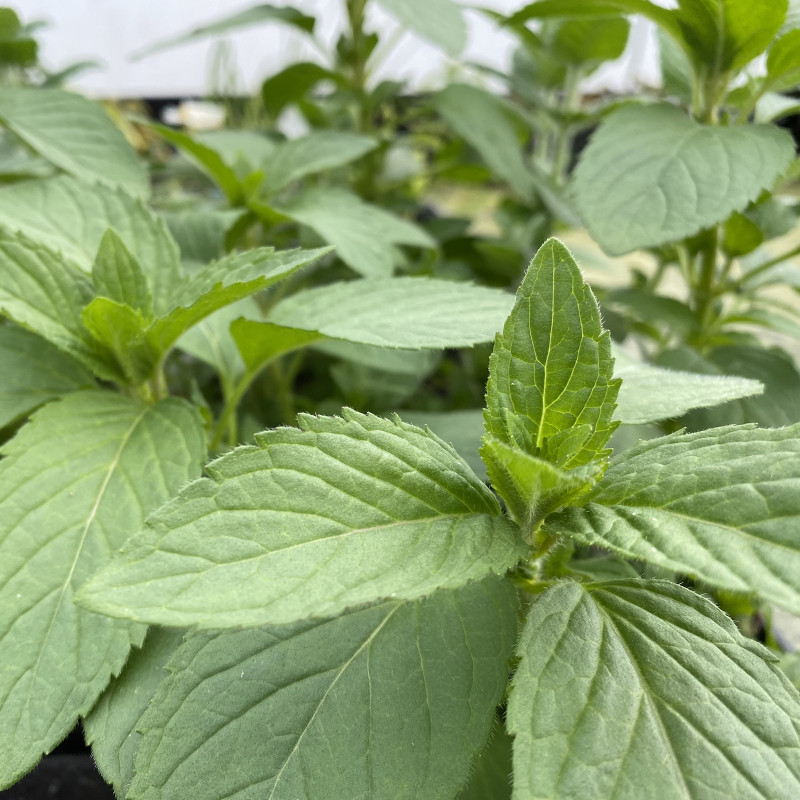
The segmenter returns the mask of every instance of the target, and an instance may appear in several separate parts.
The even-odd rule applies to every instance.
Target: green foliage
[[[797,2],[682,0],[668,9],[647,0],[539,0],[508,16],[482,10],[518,43],[508,75],[472,64],[508,90],[503,96],[461,82],[416,98],[399,81],[374,79],[392,46],[372,31],[369,0],[343,0],[345,28],[327,53],[313,37],[316,19],[288,5],[247,8],[153,47],[150,52],[261,23],[287,25],[317,47],[320,63],[296,62],[267,77],[257,98],[219,97],[232,127],[200,134],[105,110],[76,94],[33,87],[53,79],[39,67],[30,28],[0,8],[0,658],[0,791],[10,787],[81,720],[100,772],[127,800],[205,798],[482,800],[789,797],[800,790],[800,695],[779,617],[800,613],[800,433],[796,341],[800,335],[797,163],[790,138],[773,123],[795,107]],[[582,95],[583,79],[624,52],[636,13],[659,26],[664,89],[626,98]],[[455,57],[465,45],[464,9],[452,0],[377,1],[396,21]],[[566,245],[548,236],[584,222],[590,236],[565,232],[596,281],[593,294]],[[287,139],[277,118],[292,105],[309,132]],[[153,185],[127,140],[151,158]]]

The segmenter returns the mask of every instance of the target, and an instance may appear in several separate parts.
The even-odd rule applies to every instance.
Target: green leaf
[[[265,80],[261,89],[261,96],[265,109],[273,119],[277,118],[286,107],[302,99],[313,87],[324,81],[331,81],[338,84],[343,80],[338,74],[313,62],[298,62],[292,64]]]
[[[360,280],[336,283],[303,291],[277,303],[269,312],[268,323],[315,332],[330,338],[383,347],[434,349],[464,347],[491,340],[514,304],[512,296],[501,290],[450,281],[415,277],[403,277],[381,280]]]
[[[444,412],[414,411],[402,410],[400,414],[404,420],[420,427],[428,426],[437,436],[453,446],[458,453],[481,480],[489,480],[485,465],[479,453],[484,432],[483,413],[482,409],[469,409]]]
[[[170,298],[169,311],[148,327],[146,334],[147,346],[159,353],[165,353],[183,333],[218,309],[254,294],[288,277],[299,269],[329,252],[329,248],[310,250],[297,249],[277,252],[271,247],[262,247],[240,254],[234,254],[206,266],[194,273]]]
[[[625,107],[606,118],[583,153],[572,180],[576,204],[592,236],[608,254],[622,254],[637,248],[657,246],[685,238],[724,220],[734,211],[741,211],[765,189],[769,189],[794,158],[794,146],[789,134],[771,125],[754,125],[727,127],[704,125],[696,122],[679,109],[665,104]],[[635,159],[630,158],[632,146],[635,150]]]
[[[75,94],[58,89],[30,88],[0,88],[0,121],[9,129],[40,155],[61,169],[81,179],[122,189],[134,195],[146,197],[150,191],[148,175],[133,149],[99,104]]]
[[[302,137],[290,140],[278,145],[267,160],[263,164],[266,179],[265,192],[274,193],[300,178],[349,163],[376,148],[378,143],[374,138],[347,132],[329,131],[317,131]]]
[[[97,294],[126,305],[140,312],[144,318],[153,318],[153,300],[144,272],[132,256],[119,236],[113,229],[109,229],[103,236],[92,270],[92,280]]]
[[[666,95],[674,97],[687,106],[691,105],[693,92],[694,79],[691,64],[686,54],[675,40],[662,30],[658,30],[659,59],[663,88]]]
[[[460,55],[467,42],[467,28],[462,9],[455,0],[379,0],[380,4],[402,24],[443,49],[454,58]]]
[[[630,27],[629,21],[621,17],[609,17],[607,18],[589,18],[566,20],[559,25],[553,37],[552,44],[553,51],[560,59],[575,64],[588,64],[618,59],[626,48]]]
[[[796,612],[800,609],[800,541],[795,533],[800,513],[800,426],[763,430],[750,425],[725,427],[691,434],[677,434],[640,443],[618,456],[590,494],[585,507],[565,509],[544,522],[554,535],[564,535],[694,577],[709,584],[735,592],[755,592],[771,602]]]
[[[104,297],[97,297],[85,307],[81,314],[83,325],[102,349],[107,349],[123,377],[122,382],[138,385],[148,380],[152,375],[164,353],[144,340],[147,323],[141,313],[129,306]]]
[[[87,275],[48,249],[31,241],[20,235],[0,232],[0,313],[35,332],[93,369],[98,376],[114,381],[119,377],[114,367],[96,348],[81,321],[81,310],[93,295],[93,289]]]
[[[234,170],[215,149],[182,132],[154,122],[147,122],[148,126],[158,133],[162,138],[179,148],[190,160],[216,184],[225,195],[232,206],[241,205],[245,199],[245,190],[239,178]]]
[[[187,33],[161,40],[138,51],[131,56],[135,61],[149,55],[189,43],[254,25],[272,22],[277,22],[291,26],[305,33],[313,34],[315,19],[290,6],[283,7],[266,4],[258,4],[239,12],[219,18],[206,25],[197,27]]]
[[[230,332],[247,371],[254,375],[276,358],[307,346],[324,338],[322,334],[315,331],[309,331],[278,325],[271,323],[238,318],[231,323]]]
[[[107,229],[113,229],[147,276],[157,315],[163,312],[171,294],[183,279],[178,249],[163,220],[155,215],[142,201],[117,190],[88,185],[70,177],[63,176],[49,179],[22,182],[0,189],[0,225],[9,230],[23,232],[27,237],[58,251],[87,272],[91,271],[101,241]]]
[[[154,627],[149,630],[142,648],[133,650],[121,674],[113,680],[83,722],[87,745],[91,745],[93,759],[104,779],[112,784],[118,797],[125,797],[133,780],[135,759],[142,736],[137,729],[144,713],[163,680],[167,677],[166,664],[180,645],[185,632]]]
[[[502,516],[498,502],[450,447],[433,435],[411,425],[345,410],[344,418],[299,416],[300,428],[281,428],[256,435],[257,446],[242,447],[208,465],[208,478],[194,483],[150,520],[149,526],[133,539],[110,568],[99,573],[82,591],[82,602],[96,611],[162,624],[216,627],[288,623],[311,617],[332,616],[357,605],[391,598],[416,599],[441,588],[454,588],[513,566],[526,553],[515,526]]]
[[[678,7],[674,14],[699,71],[710,71],[714,74],[722,74],[742,68],[765,50],[783,24],[788,4],[787,0],[679,0]]]
[[[393,245],[407,245],[424,248],[434,248],[437,244],[423,229],[380,208],[363,202],[355,195],[341,188],[314,187],[304,191],[289,202],[281,205],[277,210],[312,229],[325,241],[336,246],[336,255],[357,272],[368,277],[386,277],[392,273],[395,260]]]
[[[234,321],[243,317],[252,319],[261,317],[261,311],[257,302],[252,297],[241,300],[219,309],[201,321],[181,336],[177,343],[179,348],[213,367],[224,381],[231,383],[244,372],[245,368],[239,349],[230,332],[231,325]],[[258,346],[261,342],[253,342],[251,346]]]
[[[387,603],[316,623],[228,632],[203,632],[190,637],[168,665],[171,675],[162,685],[142,721],[143,735],[130,797],[152,800],[216,800],[221,797],[269,797],[273,800],[319,800],[360,797],[376,800],[436,800],[453,797],[466,780],[471,759],[484,747],[507,677],[506,663],[516,634],[516,597],[507,582],[487,580],[417,602]]]
[[[457,800],[511,800],[512,748],[512,740],[501,723],[496,721],[490,736],[490,742],[478,759],[467,785],[462,792],[457,796]]]
[[[661,800],[715,800],[722,797],[780,798],[800,793],[800,700],[765,648],[741,635],[731,620],[710,602],[684,588],[668,582],[632,580],[584,586],[571,581],[559,582],[533,602],[518,650],[521,660],[514,679],[508,712],[508,727],[514,735],[514,800],[557,797],[591,800],[657,798]]]
[[[21,418],[37,407],[60,396],[83,389],[91,388],[94,384],[93,376],[82,365],[39,336],[14,325],[0,325],[0,409],[0,429]]]
[[[792,424],[797,421],[797,399],[800,394],[800,377],[793,358],[778,348],[727,346],[713,349],[703,359],[690,364],[693,371],[707,370],[712,374],[738,375],[761,382],[765,386],[763,395],[748,397],[733,401],[723,408],[692,411],[688,419],[690,426],[695,430],[732,423],[753,422],[770,427]],[[684,365],[694,352],[682,350],[673,353],[667,364]]]
[[[612,379],[613,365],[609,334],[603,331],[597,303],[566,246],[552,238],[542,246],[532,261],[517,293],[515,306],[495,344],[491,358],[485,417],[486,431],[502,441],[514,445],[531,455],[566,468],[580,466],[607,455],[603,448],[617,424],[611,421],[620,381]]]
[[[226,248],[226,236],[228,231],[244,213],[242,210],[236,209],[218,211],[206,208],[199,208],[164,213],[163,217],[180,250],[181,258],[186,262],[194,262],[198,264],[204,264],[224,256]]]
[[[800,83],[800,29],[794,29],[777,39],[770,48],[767,55],[767,71],[766,82],[771,90],[779,92],[794,88]]]
[[[539,0],[525,6],[510,16],[507,25],[517,26],[533,19],[546,19],[556,17],[599,17],[617,13],[626,15],[639,14],[648,18],[679,41],[682,41],[682,34],[673,11],[662,8],[648,0]]]
[[[597,470],[590,466],[577,468],[568,472],[487,434],[484,438],[480,453],[485,463],[492,486],[505,501],[510,515],[526,533],[532,531],[544,517],[556,509],[574,501],[580,495],[588,491],[597,476]]]
[[[745,397],[762,394],[765,386],[759,381],[735,376],[705,375],[657,367],[634,360],[620,350],[615,350],[616,363],[614,374],[622,380],[615,417],[622,422],[630,424],[642,424],[681,416],[691,409],[715,406]]]
[[[567,200],[543,175],[539,175],[525,157],[513,122],[510,108],[498,97],[475,87],[456,83],[437,93],[433,99],[436,110],[451,127],[473,147],[477,150],[491,171],[504,180],[520,199],[527,201],[539,196],[554,215],[569,224],[578,225],[579,221]]]
[[[108,559],[130,533],[140,528],[146,515],[198,474],[204,454],[204,434],[200,416],[185,401],[171,399],[148,407],[108,391],[77,392],[38,411],[14,439],[5,445],[0,466],[0,636],[3,642],[3,667],[0,671],[0,749],[0,789],[10,785],[36,764],[42,753],[50,751],[90,709],[110,679],[125,663],[130,645],[142,641],[142,628],[89,613],[73,604],[74,590]]]
[[[760,246],[764,239],[764,234],[756,223],[743,214],[736,212],[727,219],[724,226],[724,235],[722,243],[722,248],[725,254],[735,258],[750,253]]]

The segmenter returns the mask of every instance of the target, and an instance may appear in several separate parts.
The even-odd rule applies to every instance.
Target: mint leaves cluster
[[[566,247],[550,239],[534,257],[492,356],[482,453],[496,497],[451,448],[427,429],[345,410],[341,417],[301,416],[298,428],[277,428],[217,459],[147,520],[113,559],[78,590],[76,602],[101,624],[142,640],[142,623],[189,629],[184,635],[154,628],[86,721],[99,766],[124,797],[419,798],[446,798],[483,796],[476,787],[494,785],[498,797],[510,796],[499,766],[513,749],[513,798],[715,797],[720,795],[778,797],[800,790],[800,699],[765,648],[741,635],[729,618],[701,594],[669,580],[635,577],[609,578],[611,557],[592,558],[595,545],[641,565],[697,579],[696,585],[746,591],[798,610],[797,536],[800,430],[740,426],[650,440],[608,461],[618,383],[596,303]],[[515,663],[504,715],[494,721]],[[587,545],[564,557],[565,542]],[[494,725],[493,745],[481,759]]]

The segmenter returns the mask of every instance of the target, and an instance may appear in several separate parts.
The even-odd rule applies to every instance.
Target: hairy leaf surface
[[[515,306],[495,344],[491,358],[485,417],[486,431],[502,441],[512,444],[534,456],[566,468],[583,465],[606,454],[602,449],[616,426],[611,420],[619,384],[612,376],[613,368],[609,334],[603,331],[597,303],[568,250],[557,240],[551,239],[542,246],[534,258],[517,293]]]
[[[516,597],[508,583],[489,579],[454,591],[443,591],[418,602],[394,602],[352,612],[324,622],[226,632],[203,632],[190,636],[168,665],[172,676],[162,685],[142,722],[143,737],[136,763],[137,776],[131,788],[130,800],[213,800],[231,796],[247,800],[321,800],[362,797],[372,800],[450,800],[466,781],[471,758],[484,747],[507,676],[506,664],[516,633]]]
[[[520,661],[509,702],[508,721],[514,740],[514,800],[559,797],[590,800],[716,800],[721,797],[784,798],[800,791],[800,699],[764,647],[742,636],[730,619],[708,601],[682,587],[667,582],[632,580],[583,586],[571,581],[560,582],[534,601],[519,646]]]
[[[594,488],[585,507],[565,509],[545,522],[554,534],[566,534],[582,542],[594,544],[698,578],[714,586],[738,592],[756,592],[773,603],[800,612],[800,426],[763,430],[750,425],[719,428],[686,435],[678,434],[642,442],[613,460],[602,481]]]
[[[734,211],[741,211],[765,189],[769,189],[794,158],[794,145],[787,133],[771,125],[723,126],[703,125],[688,117],[681,109],[665,104],[626,107],[609,116],[600,126],[582,155],[573,180],[575,202],[592,237],[610,254],[622,254],[637,248],[653,247],[687,237],[724,220]]]
[[[100,104],[73,93],[58,89],[36,87],[32,88],[0,88],[0,121],[34,150],[61,169],[81,179],[121,188],[133,195],[145,196],[149,194],[149,179],[142,163],[121,132],[107,115]]]
[[[345,418],[300,416],[301,429],[281,428],[255,436],[259,446],[241,447],[207,466],[208,478],[194,483],[151,518],[147,528],[132,540],[110,568],[99,573],[82,591],[82,603],[104,613],[165,624],[210,627],[288,623],[307,618],[330,616],[357,605],[390,598],[415,599],[441,588],[453,588],[513,566],[526,553],[515,526],[502,515],[497,500],[450,447],[430,433],[407,424],[345,410]]]
[[[741,377],[717,375],[705,375],[657,367],[635,360],[620,350],[616,350],[614,375],[622,379],[615,417],[625,423],[638,424],[681,416],[691,409],[716,406],[730,401],[763,393],[764,385],[759,381]]]
[[[204,435],[200,416],[182,400],[168,400],[149,407],[108,391],[77,392],[40,410],[12,441],[5,445],[0,466],[0,639],[3,655],[0,666],[0,787],[7,787],[35,765],[42,753],[49,752],[73,727],[79,715],[87,713],[112,676],[123,667],[131,644],[140,642],[144,631],[138,626],[91,613],[73,604],[74,591],[143,523],[145,516],[198,474],[204,454]]]

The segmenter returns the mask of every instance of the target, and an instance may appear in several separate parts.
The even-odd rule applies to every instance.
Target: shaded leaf
[[[516,597],[508,583],[488,580],[413,603],[388,603],[317,623],[227,632],[205,632],[190,636],[168,665],[172,676],[163,683],[141,724],[144,731],[131,796],[165,800],[193,797],[206,800],[238,794],[275,800],[322,800],[326,798],[368,797],[372,800],[434,800],[454,796],[467,777],[471,758],[483,748],[506,680],[506,660],[512,650],[516,627]]]
[[[441,46],[451,57],[456,57],[462,52],[467,40],[467,28],[462,9],[455,0],[379,0],[380,4],[401,23],[435,44]]]

